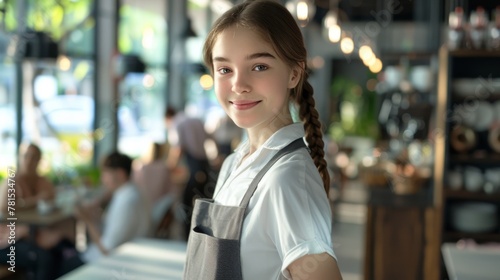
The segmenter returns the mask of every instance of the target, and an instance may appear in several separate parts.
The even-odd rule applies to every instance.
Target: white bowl
[[[425,92],[431,90],[432,86],[434,83],[434,77],[432,74],[431,68],[429,66],[425,66],[421,65],[422,66],[415,66],[411,69],[410,76],[410,80],[413,87],[420,91]]]
[[[495,119],[495,113],[494,108],[491,103],[490,103],[486,101],[478,101],[477,103],[477,107],[475,113],[476,115],[475,120],[475,124],[473,124],[473,128],[477,131],[483,131],[487,130],[491,126]]]
[[[396,66],[387,66],[384,71],[385,80],[387,84],[390,89],[397,89],[403,79],[403,73],[400,67]]]

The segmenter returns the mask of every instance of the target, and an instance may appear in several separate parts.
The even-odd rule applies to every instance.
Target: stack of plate
[[[483,202],[467,202],[463,203],[459,203],[455,204],[450,207],[451,225],[454,229],[462,232],[473,233],[482,233],[494,231],[498,226],[498,210],[495,204]]]

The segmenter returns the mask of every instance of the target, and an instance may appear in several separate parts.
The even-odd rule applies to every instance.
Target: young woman
[[[306,52],[301,32],[291,14],[280,4],[270,1],[247,1],[229,10],[216,21],[205,42],[204,51],[204,61],[214,76],[215,92],[222,107],[235,123],[246,130],[248,137],[225,161],[220,173],[213,200],[203,199],[196,200],[193,215],[184,279],[341,279],[332,245],[332,218],[327,193],[329,185],[329,178],[323,150],[322,132],[313,97],[313,89],[307,81]],[[294,103],[298,109],[298,114],[303,123],[294,123],[291,108]]]

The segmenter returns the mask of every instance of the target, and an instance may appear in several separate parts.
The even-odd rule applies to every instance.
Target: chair
[[[158,201],[154,206],[152,212],[152,219],[154,232],[153,233],[154,238],[161,238],[165,239],[168,238],[168,231],[170,226],[174,220],[174,206],[173,208],[175,197],[171,195],[166,195]]]

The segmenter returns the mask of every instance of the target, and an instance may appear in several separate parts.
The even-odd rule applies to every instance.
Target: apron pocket
[[[189,247],[189,261],[186,265],[186,269],[184,279],[189,280],[199,280],[203,279],[212,280],[237,280],[242,279],[241,272],[239,240],[225,239],[216,238],[208,234],[204,233],[202,229],[198,227],[194,227],[190,234]]]

